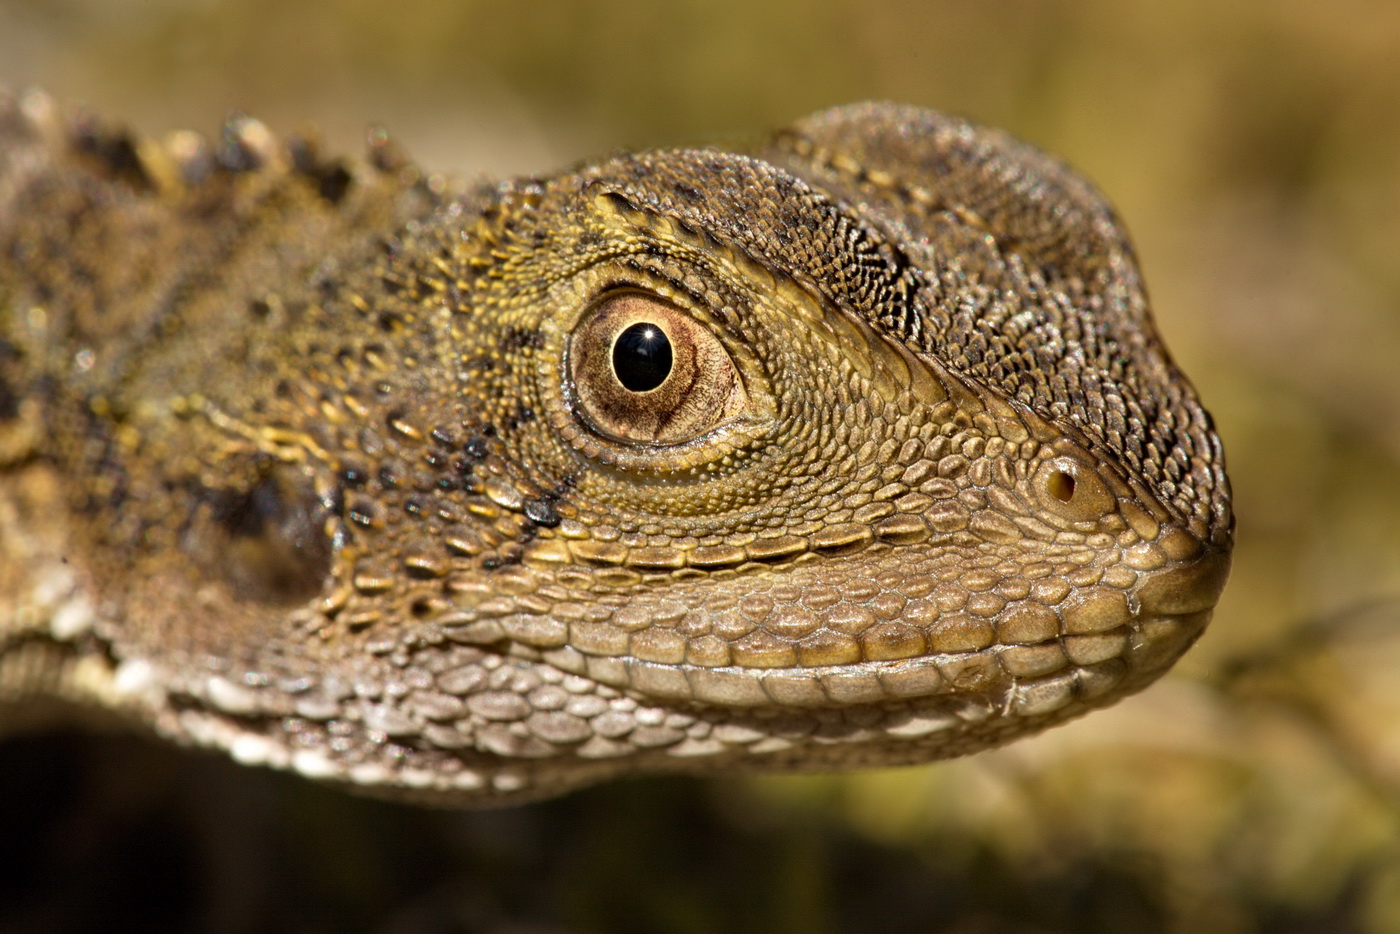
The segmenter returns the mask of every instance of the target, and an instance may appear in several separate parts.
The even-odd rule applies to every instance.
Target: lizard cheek
[[[607,293],[582,319],[569,338],[568,365],[576,411],[590,429],[614,441],[651,445],[678,445],[694,440],[747,408],[748,399],[738,372],[720,340],[703,324],[657,296],[635,291]]]

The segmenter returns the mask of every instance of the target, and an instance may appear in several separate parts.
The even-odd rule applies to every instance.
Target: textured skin
[[[698,149],[615,155],[558,175],[467,190],[409,165],[379,136],[362,163],[322,159],[308,141],[276,141],[255,120],[233,119],[213,144],[191,134],[141,141],[31,94],[0,99],[0,720],[77,708],[114,712],[169,737],[327,780],[446,803],[492,803],[558,792],[609,776],[649,771],[852,767],[953,757],[1007,741],[1115,700],[1158,677],[1199,635],[1225,582],[1233,526],[1222,449],[1205,411],[1160,344],[1125,234],[1094,189],[1059,163],[1009,137],[925,110],[869,103],[818,114],[777,135],[753,157]],[[632,318],[664,327],[677,351],[673,380],[650,394],[627,391],[609,369],[611,334]]]

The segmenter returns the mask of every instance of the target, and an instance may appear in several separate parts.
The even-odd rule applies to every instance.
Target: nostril
[[[1073,522],[1095,522],[1115,509],[1116,499],[1100,474],[1093,466],[1078,458],[1069,456],[1058,456],[1039,465],[1031,480],[1032,494],[1042,508],[1061,519]]]
[[[1050,496],[1063,503],[1069,503],[1073,498],[1075,491],[1076,481],[1073,475],[1062,470],[1055,470],[1049,474],[1046,481],[1047,491]]]

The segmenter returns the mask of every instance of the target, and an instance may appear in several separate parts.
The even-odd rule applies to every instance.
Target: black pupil
[[[640,393],[649,391],[661,385],[671,373],[673,358],[671,344],[668,338],[660,328],[650,323],[640,322],[630,326],[622,332],[614,345],[612,357],[614,371],[624,387],[633,392]]]

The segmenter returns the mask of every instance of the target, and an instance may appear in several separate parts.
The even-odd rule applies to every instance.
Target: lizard
[[[810,115],[745,154],[696,147],[613,153],[554,175],[470,184],[420,169],[378,129],[360,160],[327,156],[311,135],[280,139],[258,120],[235,114],[214,140],[189,131],[151,140],[29,91],[0,96],[0,721],[12,727],[66,717],[114,719],[186,744],[365,792],[452,806],[494,805],[553,795],[616,776],[672,771],[827,770],[906,764],[968,754],[1033,733],[1142,689],[1169,668],[1205,627],[1227,578],[1234,527],[1222,445],[1210,417],[1158,337],[1130,240],[1102,194],[1062,162],[1002,132],[915,106],[865,102]]]

